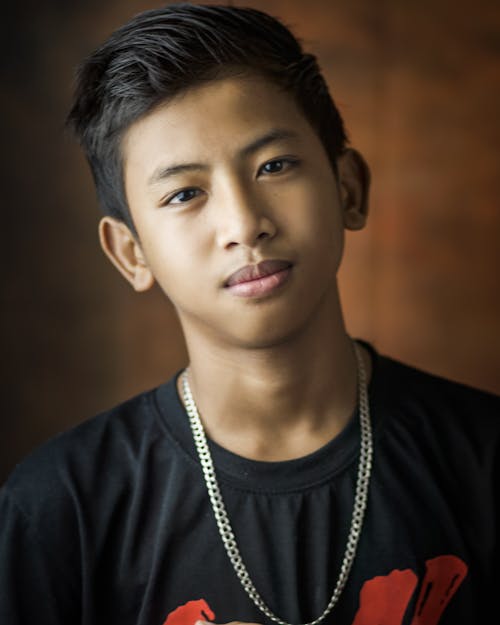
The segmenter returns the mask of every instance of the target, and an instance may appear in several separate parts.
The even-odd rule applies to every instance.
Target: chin
[[[307,317],[300,318],[296,309],[293,315],[288,311],[283,315],[270,315],[256,323],[255,320],[251,323],[246,324],[240,319],[237,327],[231,327],[230,323],[226,327],[226,331],[231,337],[233,343],[243,348],[252,349],[267,349],[285,344],[301,333],[307,326]]]

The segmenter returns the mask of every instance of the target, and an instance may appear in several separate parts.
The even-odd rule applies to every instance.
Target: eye
[[[201,192],[201,190],[197,188],[185,188],[166,198],[164,204],[180,204],[188,202],[198,196]]]
[[[289,157],[283,158],[274,159],[263,164],[260,168],[258,174],[269,174],[267,175],[277,174],[286,171],[298,163],[297,159],[293,159]]]

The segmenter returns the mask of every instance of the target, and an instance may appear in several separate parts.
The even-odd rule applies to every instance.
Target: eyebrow
[[[247,157],[253,154],[262,148],[272,143],[297,138],[297,133],[291,130],[275,128],[257,138],[241,149],[238,154],[241,157]],[[198,163],[183,163],[166,166],[161,166],[156,169],[148,180],[148,186],[152,186],[169,178],[178,174],[190,171],[205,171],[209,169],[208,164]]]
[[[297,138],[297,133],[290,130],[276,128],[278,129],[273,129],[256,139],[246,146],[241,149],[240,154],[242,156],[248,156],[271,143],[292,139]]]
[[[169,178],[177,174],[189,171],[200,171],[209,169],[207,165],[195,163],[184,163],[186,164],[181,164],[163,167],[162,165],[156,169],[148,180],[148,186],[152,186]]]

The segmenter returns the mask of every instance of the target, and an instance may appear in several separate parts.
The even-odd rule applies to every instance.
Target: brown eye
[[[181,190],[176,193],[167,200],[167,204],[178,204],[187,202],[191,200],[199,194],[200,190],[196,188],[187,188],[182,190]]]
[[[298,160],[294,158],[289,157],[283,158],[274,159],[263,164],[260,168],[258,174],[270,175],[277,174],[284,172],[298,164]]]
[[[276,173],[282,171],[284,167],[284,162],[281,160],[274,160],[276,161],[271,161],[267,163],[262,167],[262,171],[266,173]]]

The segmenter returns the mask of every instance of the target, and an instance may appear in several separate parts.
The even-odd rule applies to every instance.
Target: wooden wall
[[[473,4],[455,0],[276,0],[240,2],[281,16],[318,56],[349,129],[352,145],[363,151],[373,174],[370,223],[366,231],[349,235],[340,284],[350,333],[371,340],[380,351],[429,370],[500,393],[499,264],[500,204],[500,5],[494,0],[478,0]],[[90,176],[82,155],[61,127],[70,102],[74,66],[117,26],[139,11],[156,5],[138,0],[48,1],[41,3],[12,3],[3,10],[1,35],[2,237],[3,262],[2,299],[2,354],[3,408],[0,425],[0,481],[23,455],[46,438],[143,389],[158,384],[186,363],[184,347],[173,311],[158,290],[141,296],[134,294],[99,251],[96,234],[98,214]]]

